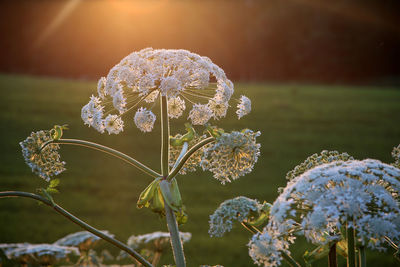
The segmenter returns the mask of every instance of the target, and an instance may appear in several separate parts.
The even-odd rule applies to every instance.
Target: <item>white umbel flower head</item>
[[[185,110],[186,106],[185,107],[185,103],[179,96],[175,98],[169,98],[168,103],[168,114],[170,118],[178,118],[182,115],[184,110]]]
[[[214,173],[214,178],[219,180],[223,184],[231,181],[251,172],[255,163],[256,163],[260,154],[260,144],[256,144],[256,137],[261,136],[260,132],[254,132],[251,130],[247,129],[240,132],[234,131],[231,133],[224,133],[219,137],[218,137],[216,142],[205,151],[203,159],[201,163],[203,170],[208,170]]]
[[[76,232],[68,235],[54,242],[54,245],[64,246],[75,247],[79,248],[80,251],[85,251],[90,249],[94,247],[100,240],[101,242],[101,238],[87,231],[79,231],[81,232]],[[112,237],[115,236],[111,234],[106,230],[101,231],[101,232]]]
[[[123,131],[124,122],[122,120],[118,115],[113,115],[109,114],[106,118],[104,122],[104,126],[106,130],[107,130],[109,134],[117,134]]]
[[[242,222],[247,219],[251,212],[255,213],[261,209],[262,205],[256,200],[241,196],[231,199],[222,202],[220,205],[210,217],[209,223],[210,227],[209,232],[210,236],[222,237],[225,232],[229,232],[232,228],[233,222],[234,221]]]
[[[294,241],[294,236],[292,235],[294,227],[300,227],[300,233],[313,243],[319,245],[324,245],[331,241],[341,239],[341,230],[349,226],[355,230],[358,242],[372,249],[384,249],[383,245],[386,236],[395,242],[400,242],[400,205],[398,201],[400,194],[400,169],[377,160],[367,159],[362,161],[355,160],[337,161],[320,165],[305,172],[299,176],[291,180],[272,206],[268,225],[264,228],[263,233],[268,235],[272,232],[277,236],[281,236]],[[271,244],[266,244],[264,250],[272,251]],[[274,257],[280,257],[276,253]]]
[[[30,264],[43,266],[54,265],[59,261],[67,258],[70,254],[73,255],[79,256],[80,254],[77,248],[71,247],[54,245],[50,244],[37,244],[33,245],[29,245],[16,248],[7,252],[7,257],[18,261],[24,264]]]
[[[243,95],[242,95],[240,99],[240,101],[238,105],[237,106],[238,110],[236,112],[238,116],[238,120],[239,119],[246,115],[250,113],[251,109],[251,100],[247,97]]]
[[[203,125],[209,121],[213,115],[213,113],[211,109],[210,109],[208,105],[199,104],[195,104],[189,114],[189,118],[191,119],[193,125]]]
[[[175,99],[175,104],[179,103],[178,108],[169,108],[169,118],[180,117],[187,106],[190,114],[189,118],[198,125],[202,125],[211,118],[217,119],[225,116],[229,103],[234,91],[233,84],[226,76],[223,70],[212,62],[209,58],[184,50],[146,48],[140,51],[132,53],[123,59],[109,71],[108,76],[100,78],[97,88],[97,96],[92,97],[88,104],[82,108],[82,118],[86,125],[91,126],[101,133],[105,131],[103,114],[121,115],[123,120],[127,113],[138,108],[152,109],[153,103],[161,96],[166,97],[169,103],[171,99]],[[241,114],[250,111],[245,105]],[[145,132],[151,131],[152,127],[147,127]],[[210,99],[214,100],[208,106]]]
[[[26,163],[32,170],[32,172],[38,175],[46,181],[50,181],[51,178],[65,171],[65,162],[60,160],[60,154],[58,153],[59,145],[55,144],[49,144],[41,150],[43,144],[49,141],[53,140],[50,131],[46,130],[47,131],[42,130],[37,132],[32,132],[30,136],[23,141],[19,143],[22,149],[22,153]]]
[[[150,110],[145,110],[147,109],[142,107],[140,108],[139,108],[134,117],[134,121],[136,125],[140,130],[144,132],[148,132],[152,131],[156,117]]]

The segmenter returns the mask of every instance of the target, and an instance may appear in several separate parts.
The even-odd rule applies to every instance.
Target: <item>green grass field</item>
[[[238,225],[223,238],[210,238],[208,234],[208,217],[223,200],[241,195],[271,202],[277,197],[277,188],[286,185],[285,174],[308,156],[324,149],[344,151],[358,159],[375,158],[387,162],[393,162],[390,154],[394,145],[400,144],[400,88],[359,87],[345,86],[273,85],[257,83],[238,83],[236,87],[236,97],[243,93],[253,99],[253,113],[238,121],[232,108],[226,118],[218,123],[227,130],[247,128],[261,131],[261,156],[252,173],[223,187],[210,173],[199,171],[193,174],[177,177],[190,220],[180,230],[193,233],[192,239],[185,247],[188,266],[198,266],[202,264],[233,266],[253,266],[246,246],[251,235]],[[149,134],[144,134],[135,127],[132,120],[121,135],[100,134],[84,125],[80,118],[80,110],[97,88],[94,82],[39,78],[23,76],[0,75],[0,148],[0,190],[20,190],[33,192],[39,187],[46,187],[45,182],[32,174],[30,169],[24,164],[18,143],[33,131],[50,128],[54,125],[68,123],[70,128],[63,137],[90,140],[118,149],[159,170],[160,131],[159,127]],[[66,161],[68,170],[61,175],[61,194],[55,196],[55,201],[71,212],[99,229],[106,229],[115,234],[118,239],[124,241],[132,234],[140,234],[161,230],[166,232],[165,222],[148,210],[137,210],[136,204],[139,194],[152,179],[122,161],[92,150],[64,145],[61,149],[62,159]],[[49,243],[67,234],[81,229],[49,208],[27,199],[1,199],[0,204],[0,243],[9,242]],[[368,252],[369,266],[399,266],[391,255],[394,251],[389,249],[387,254]],[[306,248],[303,242],[293,246],[294,256],[299,259]],[[184,131],[182,121],[172,121],[171,134]],[[166,254],[162,259],[162,263],[172,263],[172,257]],[[327,258],[319,261],[319,266],[326,266]],[[108,246],[115,255],[118,251]]]

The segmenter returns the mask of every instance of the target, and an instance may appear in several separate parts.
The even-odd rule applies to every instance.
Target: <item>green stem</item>
[[[171,244],[175,261],[177,267],[184,267],[186,266],[182,243],[180,238],[178,226],[176,220],[175,215],[171,208],[167,204],[165,205],[166,219],[170,235]],[[160,102],[161,100],[161,129],[162,135],[161,154],[161,164],[162,176],[166,179],[168,175],[169,171],[169,130],[168,111],[167,100],[166,96],[162,96]]]
[[[347,233],[348,249],[348,253],[347,266],[350,267],[356,267],[355,247],[355,235],[354,228],[352,227],[347,227]]]
[[[143,265],[149,267],[153,266],[146,260],[137,252],[123,243],[107,235],[86,223],[73,215],[58,205],[39,195],[34,194],[26,192],[16,191],[6,191],[4,192],[0,192],[0,198],[16,197],[20,197],[31,198],[39,201],[53,208],[54,210],[81,227],[86,230],[101,238],[115,246],[124,251],[133,257]]]
[[[54,140],[47,142],[43,144],[42,149],[49,144],[53,143],[56,144],[65,144],[82,146],[93,149],[101,151],[116,157],[134,166],[145,173],[155,178],[161,176],[160,174],[138,161],[131,157],[121,152],[111,148],[95,143],[83,140],[75,139],[57,139],[59,140]]]
[[[183,146],[182,147],[181,151],[173,167],[173,169],[175,169],[181,160],[182,158],[186,153],[188,149],[188,142],[184,142]]]
[[[291,256],[286,253],[282,251],[281,250],[282,256],[290,266],[295,267],[301,267],[301,265],[294,260]]]
[[[201,141],[188,150],[176,166],[170,173],[167,178],[169,180],[170,180],[176,176],[183,166],[193,153],[194,153],[199,149],[204,146],[215,140],[215,138],[213,137],[209,137]]]
[[[331,267],[337,267],[337,258],[336,247],[336,243],[334,243],[330,246],[329,250],[328,259],[328,266]]]
[[[366,253],[365,246],[360,246],[359,249],[359,261],[360,265],[358,266],[362,267],[366,267],[367,266],[366,261]]]

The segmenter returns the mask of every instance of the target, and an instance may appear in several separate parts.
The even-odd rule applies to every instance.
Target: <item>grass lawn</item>
[[[223,200],[241,195],[271,202],[277,197],[277,188],[286,185],[285,174],[308,156],[324,149],[346,152],[358,159],[375,158],[387,162],[393,162],[390,154],[393,147],[400,143],[400,88],[357,87],[347,86],[272,85],[261,83],[237,83],[235,95],[246,94],[253,102],[253,112],[239,121],[234,115],[235,109],[230,110],[226,119],[220,121],[220,125],[227,130],[247,128],[263,132],[258,141],[262,144],[261,155],[253,173],[224,186],[212,177],[211,173],[199,171],[193,174],[177,177],[190,220],[180,230],[193,233],[192,239],[185,247],[188,266],[198,266],[202,264],[233,266],[253,266],[246,245],[251,235],[239,226],[222,238],[210,238],[208,234],[208,217]],[[50,128],[56,124],[68,123],[71,129],[65,132],[64,138],[78,138],[97,142],[119,149],[159,171],[160,131],[158,126],[152,133],[144,134],[133,125],[133,113],[121,135],[100,134],[95,130],[84,125],[80,118],[80,110],[97,88],[95,82],[65,80],[6,75],[0,75],[0,148],[0,190],[20,190],[34,192],[37,188],[46,186],[43,180],[33,175],[23,160],[18,143],[33,131]],[[61,175],[61,194],[55,196],[55,201],[71,212],[99,229],[107,229],[120,240],[125,241],[132,234],[139,234],[162,230],[166,232],[165,222],[147,209],[137,210],[136,204],[139,194],[152,179],[122,161],[92,150],[64,145],[61,149],[62,159],[66,161],[68,170]],[[0,203],[0,243],[13,242],[50,243],[67,234],[81,229],[49,208],[27,199],[2,199]],[[391,255],[394,251],[389,249],[386,254],[368,251],[368,265],[373,266],[399,266]],[[294,256],[299,259],[306,248],[305,243],[301,242],[293,247]],[[172,121],[171,134],[183,131],[183,121]],[[160,261],[165,264],[173,262],[171,255],[164,255]],[[326,266],[327,258],[319,261],[319,266]],[[115,255],[118,251],[108,246]],[[158,115],[156,124],[161,120]]]

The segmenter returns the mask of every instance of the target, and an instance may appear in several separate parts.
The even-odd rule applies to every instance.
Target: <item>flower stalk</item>
[[[328,260],[328,266],[331,267],[337,267],[337,259],[336,246],[336,242],[332,244],[329,249]]]
[[[4,192],[0,192],[0,198],[17,197],[21,197],[34,199],[39,201],[53,208],[54,210],[81,227],[86,230],[101,238],[129,254],[139,262],[145,266],[150,267],[154,266],[145,259],[137,252],[120,241],[115,239],[108,235],[100,231],[88,224],[76,217],[60,206],[49,200],[39,195],[34,194],[26,192],[16,191],[6,191]]]
[[[121,152],[106,146],[101,145],[93,142],[77,139],[57,139],[59,140],[54,140],[47,142],[43,144],[42,149],[50,144],[64,144],[81,146],[97,150],[109,154],[122,160],[134,166],[143,172],[155,178],[161,176],[160,174],[133,158]]]
[[[361,246],[358,248],[359,252],[359,267],[365,267],[367,266],[366,261],[366,251],[365,246]]]
[[[161,148],[161,170],[163,178],[166,179],[168,175],[169,171],[169,128],[168,111],[167,100],[166,96],[162,96],[160,100],[161,110],[161,130],[162,134],[161,141],[162,139]],[[171,244],[175,261],[177,267],[184,267],[186,266],[182,243],[180,238],[179,231],[176,219],[174,213],[169,205],[165,205],[166,219],[171,238]]]
[[[355,248],[355,232],[353,227],[347,227],[347,233],[348,249],[348,253],[347,266],[350,267],[356,267],[356,263]]]

